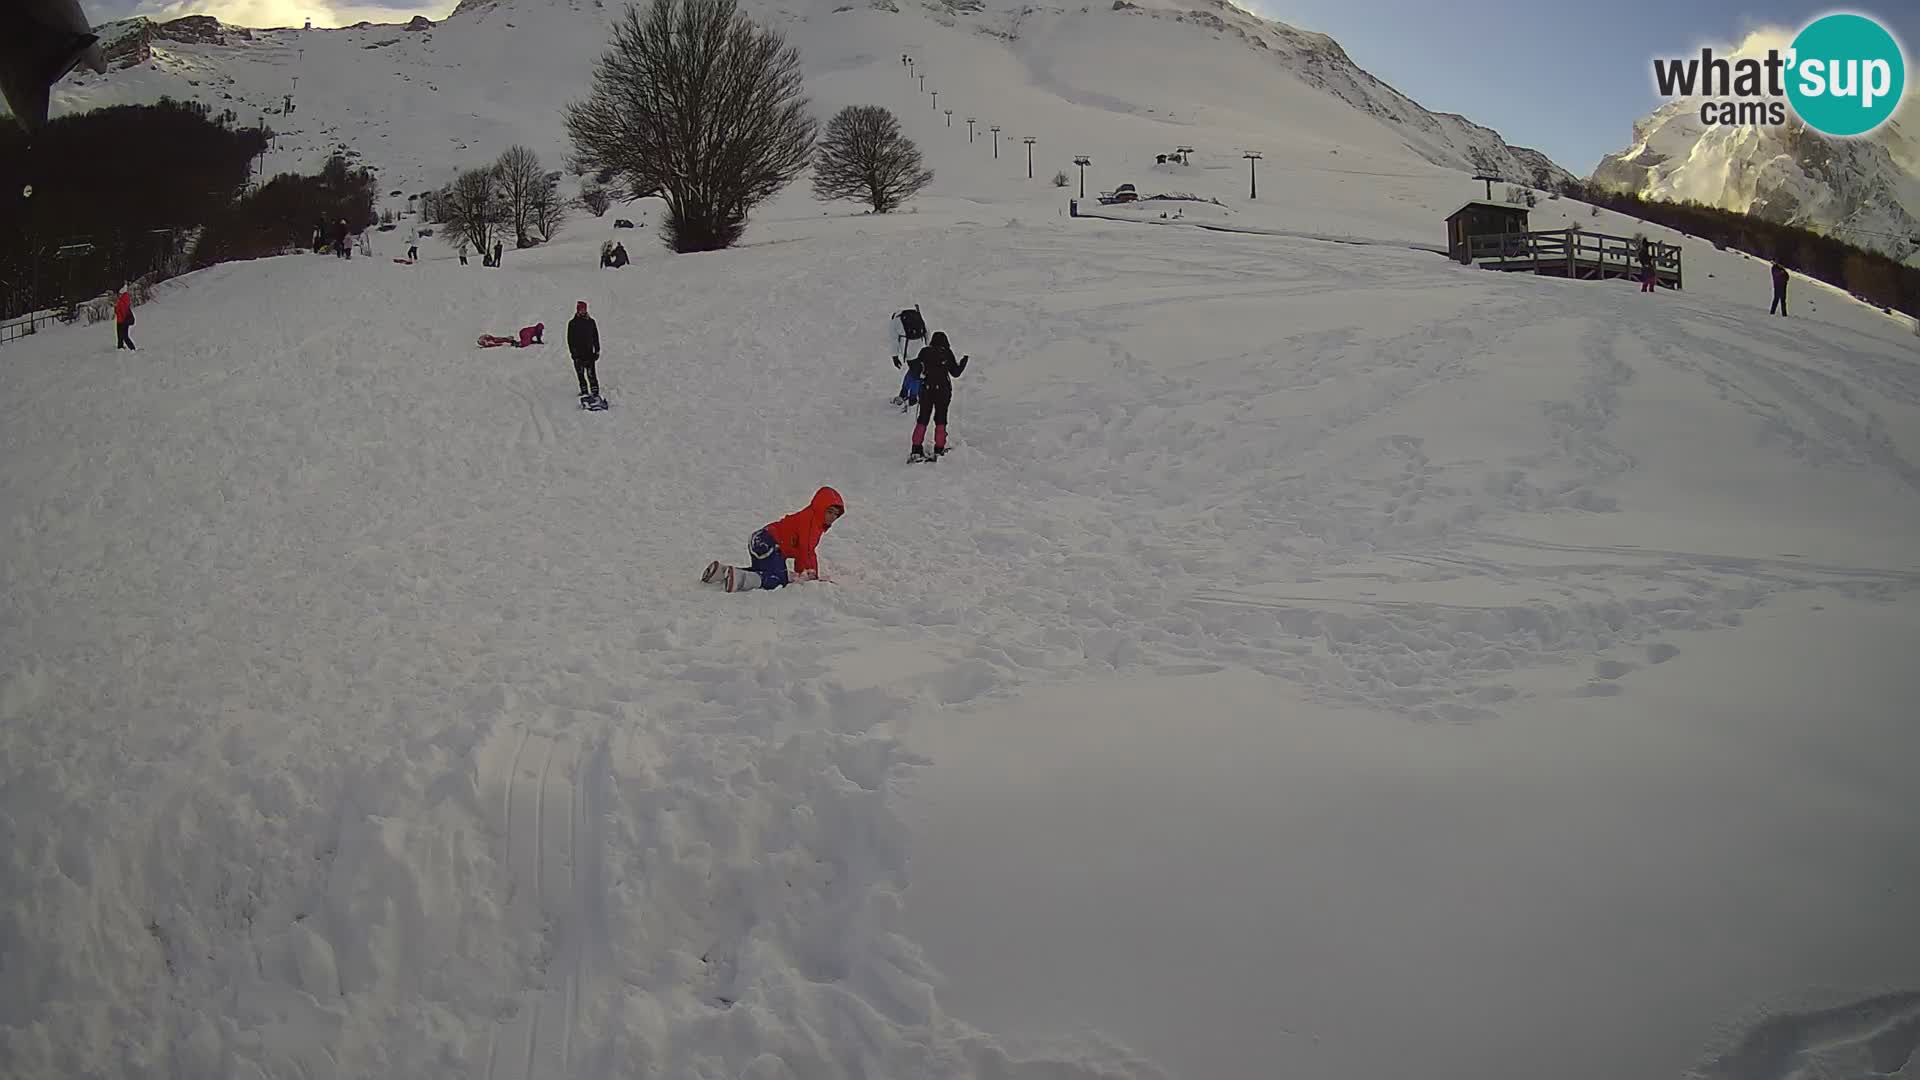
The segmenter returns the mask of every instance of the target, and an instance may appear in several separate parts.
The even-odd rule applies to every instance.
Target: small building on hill
[[[1483,200],[1471,200],[1447,217],[1448,249],[1450,257],[1462,263],[1470,263],[1469,242],[1473,236],[1524,233],[1528,231],[1528,207]]]

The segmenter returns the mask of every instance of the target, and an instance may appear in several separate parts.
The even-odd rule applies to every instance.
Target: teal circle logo
[[[1795,112],[1807,126],[1828,135],[1846,137],[1870,133],[1890,118],[1900,102],[1905,89],[1905,59],[1899,42],[1875,20],[1856,14],[1829,14],[1802,28],[1790,47],[1787,96]]]

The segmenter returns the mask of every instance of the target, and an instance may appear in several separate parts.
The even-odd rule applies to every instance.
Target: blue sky
[[[1240,0],[1256,14],[1333,36],[1358,64],[1431,110],[1458,113],[1499,131],[1510,143],[1533,146],[1576,174],[1587,175],[1603,155],[1628,146],[1632,123],[1663,103],[1652,87],[1651,60],[1656,56],[1697,54],[1702,45],[1726,46],[1768,25],[1793,31],[1820,15],[1843,9],[1874,17],[1901,39],[1911,62],[1920,43],[1920,3],[1843,5],[1778,2],[1774,0],[1621,0],[1576,4],[1561,0],[1459,0]],[[1464,57],[1496,46],[1508,49],[1495,75],[1476,75]]]
[[[1920,44],[1920,2],[1878,3],[1845,8],[1780,0],[1612,0],[1602,3],[1537,0],[1237,0],[1251,11],[1336,38],[1357,63],[1431,110],[1459,113],[1499,131],[1511,143],[1535,147],[1578,175],[1587,175],[1603,155],[1629,145],[1632,123],[1661,104],[1651,85],[1652,58],[1696,53],[1702,45],[1730,46],[1758,28],[1797,29],[1818,15],[1845,9],[1873,16],[1903,40],[1911,60]],[[88,15],[98,22],[136,12],[155,15],[207,12],[242,25],[297,25],[306,14],[323,26],[423,12],[436,19],[453,8],[453,0],[82,0]],[[1494,46],[1506,48],[1496,74],[1481,74],[1464,58]]]

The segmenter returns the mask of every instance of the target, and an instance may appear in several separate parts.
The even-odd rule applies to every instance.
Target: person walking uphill
[[[587,303],[583,300],[577,303],[575,315],[567,326],[567,342],[576,372],[583,406],[599,400],[599,387],[595,365],[600,354],[600,341],[596,323],[588,313]]]
[[[749,542],[750,567],[725,566],[717,560],[709,563],[701,577],[702,583],[722,585],[728,593],[761,589],[775,589],[795,581],[819,581],[817,547],[824,535],[845,512],[844,500],[834,488],[820,487],[806,508],[785,516],[755,532]],[[791,575],[786,565],[789,558],[794,562]]]
[[[909,462],[934,460],[946,453],[948,411],[951,402],[953,389],[951,380],[964,372],[970,357],[963,356],[956,360],[944,332],[934,332],[929,344],[918,353],[917,362],[920,368],[919,410]],[[935,434],[933,456],[929,457],[924,448],[924,438],[930,418],[933,422]]]
[[[117,338],[116,351],[124,349],[137,351],[130,337],[130,329],[135,320],[132,305],[130,286],[123,286],[115,301],[114,310]]]
[[[1789,279],[1789,272],[1777,258],[1772,265],[1773,300],[1768,313],[1772,315],[1776,309],[1782,317],[1788,316],[1787,305],[1787,287]]]

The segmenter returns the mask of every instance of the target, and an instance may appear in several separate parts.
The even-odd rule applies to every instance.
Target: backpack
[[[905,338],[910,341],[926,339],[927,335],[926,325],[917,307],[903,310],[899,314]]]

